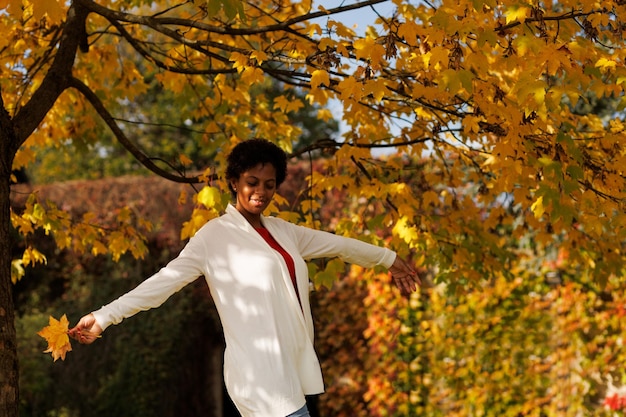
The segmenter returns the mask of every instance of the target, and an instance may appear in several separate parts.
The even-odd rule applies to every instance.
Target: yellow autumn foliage
[[[570,266],[599,285],[623,278],[626,199],[626,135],[623,111],[626,106],[626,50],[624,46],[626,7],[623,1],[573,0],[525,4],[516,0],[411,2],[402,0],[351,1],[318,7],[312,1],[258,0],[252,5],[240,0],[193,2],[110,0],[94,1],[0,0],[0,68],[2,160],[13,164],[13,169],[27,168],[45,149],[81,143],[98,144],[96,125],[100,125],[144,166],[158,175],[179,182],[209,182],[206,176],[186,176],[178,166],[157,164],[158,156],[148,154],[136,126],[149,125],[148,112],[133,108],[147,94],[156,101],[168,96],[172,125],[187,133],[186,123],[195,123],[189,140],[215,151],[209,172],[222,173],[227,153],[238,142],[257,135],[277,141],[296,159],[314,152],[325,159],[317,173],[311,173],[307,195],[291,209],[315,226],[321,197],[338,190],[364,207],[361,220],[347,214],[335,222],[354,237],[371,225],[366,238],[374,240],[378,230],[396,230],[387,243],[394,249],[419,248],[423,267],[437,271],[439,281],[473,286],[556,246],[567,252]],[[60,248],[111,254],[116,260],[126,251],[140,257],[145,247],[131,214],[123,210],[113,215],[115,227],[106,230],[93,223],[70,220],[63,209],[35,199],[22,212],[0,213],[0,220],[26,236],[38,229],[53,235]],[[344,129],[339,137],[323,137],[307,148],[298,144],[302,131],[288,116],[300,105],[287,99],[292,88],[304,93],[310,104],[336,107]],[[342,18],[347,9],[360,13],[381,3],[393,4],[393,12],[377,14],[375,23],[357,31]],[[188,237],[216,211],[200,206],[182,233]],[[7,251],[1,278],[10,284],[10,270],[19,273],[30,260],[12,263]],[[375,217],[366,208],[375,203],[384,203],[387,211]],[[273,82],[285,90],[278,100],[266,93]],[[226,195],[225,182],[210,183]],[[0,198],[9,201],[10,189],[6,185]],[[413,195],[396,186],[399,182],[413,189]],[[327,120],[329,112],[319,111],[320,120]]]

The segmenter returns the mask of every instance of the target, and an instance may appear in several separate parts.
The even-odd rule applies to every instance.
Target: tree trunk
[[[6,155],[6,146],[2,146],[2,152],[0,164],[0,300],[0,417],[18,417],[18,373],[17,340],[14,320],[15,314],[12,293],[11,270],[11,259],[10,210],[10,178],[12,157]],[[8,138],[1,135],[0,141],[4,141]]]
[[[11,270],[12,251],[10,229],[10,180],[12,169],[12,163],[18,149],[39,125],[64,90],[69,87],[74,62],[79,45],[87,42],[85,30],[86,21],[89,11],[74,2],[71,2],[60,43],[56,49],[54,61],[42,82],[27,103],[13,116],[7,111],[0,90],[0,417],[18,417],[19,393],[19,376],[17,352],[17,340],[15,326],[15,312],[12,293]]]

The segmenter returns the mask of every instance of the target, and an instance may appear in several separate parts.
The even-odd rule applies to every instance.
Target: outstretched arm
[[[103,331],[101,327],[97,322],[95,317],[92,313],[82,317],[78,323],[75,327],[69,330],[69,336],[76,340],[82,344],[90,344],[94,342],[100,335]]]
[[[392,275],[392,279],[394,283],[400,290],[402,294],[406,295],[417,290],[418,285],[421,285],[421,281],[416,271],[409,263],[397,256],[395,260],[389,269],[389,271]]]

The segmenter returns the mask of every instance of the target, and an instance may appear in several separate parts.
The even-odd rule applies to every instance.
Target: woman
[[[339,256],[346,261],[366,267],[382,265],[390,270],[397,286],[404,292],[414,291],[420,282],[415,270],[390,250],[352,239],[295,225],[280,219],[261,215],[286,177],[287,155],[277,146],[267,140],[251,139],[235,146],[227,160],[226,178],[236,203],[228,206],[225,214],[208,222],[189,241],[177,258],[133,290],[98,310],[83,317],[69,334],[81,343],[92,343],[110,324],[116,324],[138,312],[159,306],[170,296],[200,276],[205,277],[222,323],[226,344],[224,356],[224,376],[228,392],[243,417],[309,416],[304,395],[321,393],[324,389],[320,366],[313,345],[313,325],[308,295],[309,281],[305,259]]]

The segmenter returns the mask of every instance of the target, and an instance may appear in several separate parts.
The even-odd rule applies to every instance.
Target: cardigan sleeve
[[[178,256],[159,271],[144,281],[132,290],[112,302],[93,312],[97,322],[103,330],[112,324],[118,324],[124,319],[130,317],[139,312],[160,306],[172,295],[203,274],[203,243],[201,237],[197,236],[192,238]]]
[[[372,267],[376,265],[381,265],[388,269],[396,259],[396,253],[389,249],[371,244],[352,238],[336,235],[332,233],[312,229],[302,226],[290,224],[293,233],[301,255],[305,259],[310,259],[326,257],[338,257],[347,262],[359,265],[365,267]]]

